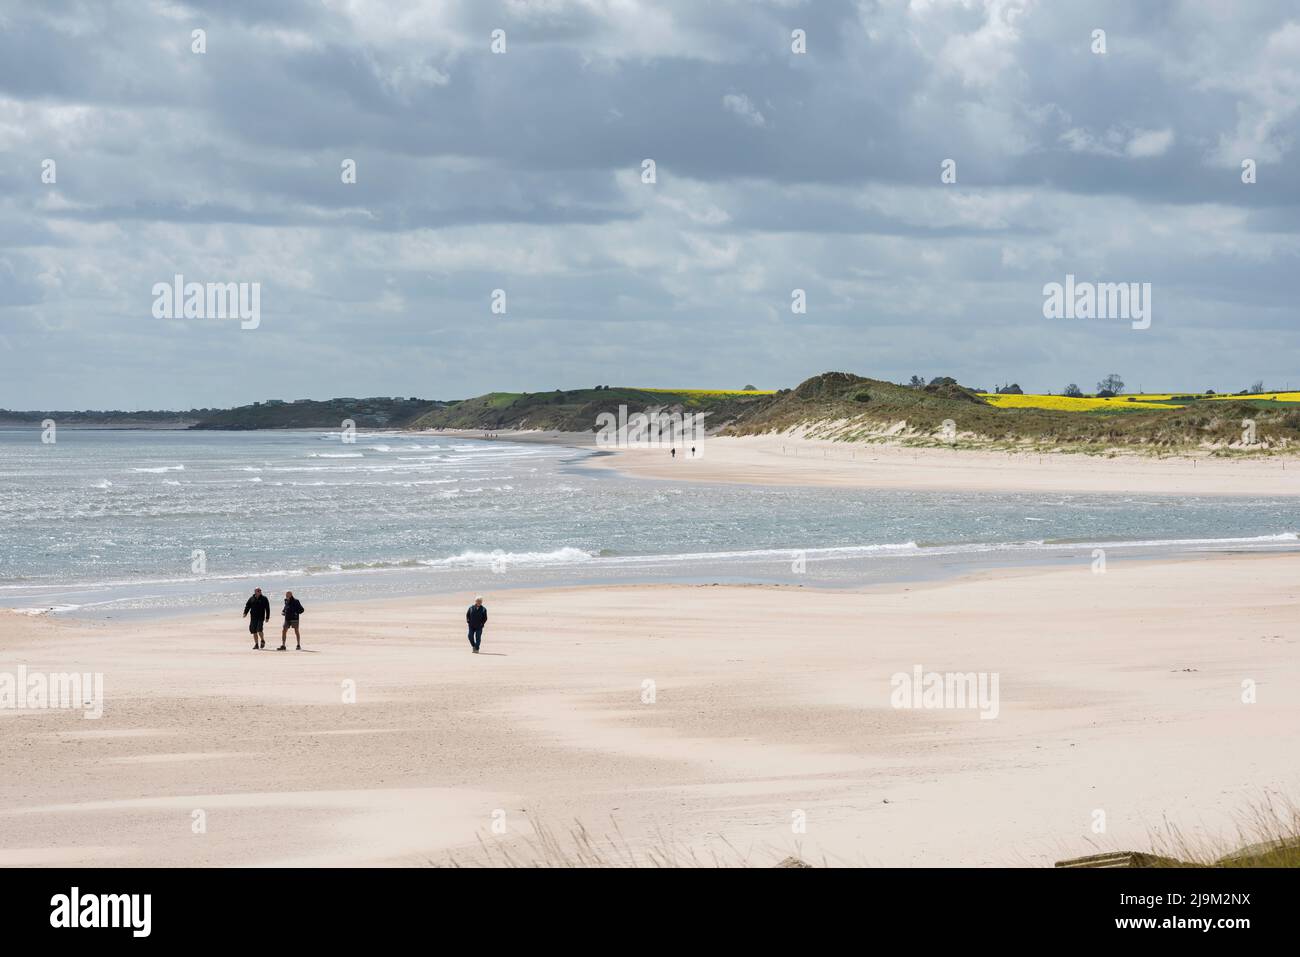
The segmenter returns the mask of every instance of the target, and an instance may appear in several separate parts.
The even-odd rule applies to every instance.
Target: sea
[[[35,615],[113,618],[241,608],[254,586],[275,598],[289,589],[304,602],[499,591],[506,588],[634,583],[777,583],[792,586],[847,587],[934,579],[986,568],[1033,565],[1076,568],[1081,576],[1107,572],[1113,563],[1135,559],[1300,549],[1300,501],[1288,497],[960,492],[750,486],[640,479],[591,466],[597,451],[542,443],[470,439],[434,432],[62,430],[48,443],[39,430],[0,430],[0,606]]]

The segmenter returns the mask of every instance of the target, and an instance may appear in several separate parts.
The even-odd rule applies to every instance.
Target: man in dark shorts
[[[286,641],[288,630],[292,627],[295,634],[297,646],[296,650],[302,651],[299,627],[299,619],[304,610],[303,606],[293,595],[292,591],[286,591],[282,613],[284,620],[282,631],[281,645],[277,650],[286,650]]]
[[[468,639],[472,648],[472,653],[478,654],[481,644],[483,628],[487,620],[487,610],[483,603],[483,596],[476,596],[474,603],[467,609],[466,618],[468,629]]]
[[[261,588],[255,588],[254,593],[247,601],[242,615],[249,618],[249,630],[253,637],[253,650],[264,649],[265,645],[263,630],[265,621],[270,617],[270,606],[269,601],[262,593]]]

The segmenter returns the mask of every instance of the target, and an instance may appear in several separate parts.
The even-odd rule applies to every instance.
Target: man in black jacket
[[[262,593],[261,588],[255,588],[254,593],[247,601],[242,615],[249,618],[249,629],[253,637],[253,649],[258,650],[265,647],[263,630],[265,621],[269,619],[270,611],[269,601]]]
[[[299,627],[299,619],[304,610],[303,606],[293,595],[292,591],[286,591],[282,613],[284,617],[282,632],[281,646],[276,650],[286,650],[286,643],[287,633],[291,626],[294,631],[297,644],[297,650],[302,651]]]
[[[483,629],[487,620],[487,610],[483,603],[483,596],[476,596],[473,604],[467,609],[466,618],[468,629],[468,639],[472,648],[472,653],[478,654],[482,638]]]

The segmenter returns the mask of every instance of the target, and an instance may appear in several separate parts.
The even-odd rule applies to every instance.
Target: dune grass
[[[429,861],[431,865],[459,868],[681,868],[853,866],[843,861],[830,862],[824,857],[813,865],[803,860],[800,849],[752,848],[744,852],[719,835],[711,845],[702,848],[685,846],[659,831],[647,847],[634,848],[611,817],[611,832],[597,837],[579,821],[562,833],[527,816],[529,833],[506,842],[480,836],[475,849],[448,854],[443,861]],[[1166,820],[1150,834],[1150,848],[1138,852],[1106,851],[1094,846],[1093,854],[1059,862],[1057,866],[1117,866],[1098,861],[1128,858],[1128,866],[1166,868],[1300,868],[1300,809],[1291,801],[1276,795],[1267,794],[1247,806],[1229,835],[1193,837],[1183,828]]]
[[[1300,868],[1300,811],[1294,803],[1278,796],[1267,794],[1247,806],[1234,825],[1232,834],[1208,834],[1193,836],[1183,827],[1166,819],[1160,826],[1150,832],[1148,849],[1139,851],[1123,850],[1104,850],[1094,844],[1093,853],[1083,856],[1073,856],[1057,862],[1056,867],[1131,867],[1154,868]]]
[[[1193,838],[1182,828],[1167,821],[1152,837],[1152,852],[1162,857],[1176,859],[1183,866],[1222,868],[1300,867],[1300,809],[1291,801],[1268,795],[1249,805],[1237,823],[1233,837]]]
[[[639,850],[634,849],[611,817],[612,834],[594,836],[581,822],[576,822],[563,834],[528,816],[531,834],[508,844],[479,836],[477,847],[471,851],[448,855],[443,862],[429,862],[437,866],[464,868],[693,868],[808,867],[796,854],[766,849],[743,852],[720,836],[707,848],[689,848],[658,831],[652,845]],[[819,866],[830,866],[823,860]]]
[[[604,418],[638,410],[700,414],[710,435],[772,435],[798,430],[812,438],[909,446],[1070,453],[1093,455],[1127,454],[1152,456],[1191,454],[1222,457],[1292,455],[1300,448],[1300,392],[1262,393],[1252,396],[1213,396],[1154,393],[1109,398],[978,394],[951,383],[916,388],[835,371],[810,378],[792,390],[681,389],[609,387],[524,393],[497,392],[442,405],[415,419],[410,428],[595,432]]]

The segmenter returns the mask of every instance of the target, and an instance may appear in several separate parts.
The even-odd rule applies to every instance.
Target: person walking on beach
[[[277,650],[286,651],[286,642],[288,630],[292,627],[294,632],[297,645],[296,650],[301,651],[301,640],[299,626],[299,619],[304,610],[303,605],[293,595],[291,591],[285,593],[284,606],[282,612],[284,619],[282,630],[281,644]]]
[[[472,648],[472,653],[479,654],[483,629],[487,620],[487,610],[483,603],[483,596],[476,596],[473,604],[467,609],[466,618],[468,629],[468,639]]]
[[[676,452],[675,447],[674,447],[670,449],[670,453],[671,457],[675,460],[675,456]]]
[[[270,606],[269,601],[262,593],[261,588],[255,588],[253,594],[247,601],[242,615],[249,618],[249,629],[253,637],[253,646],[254,650],[264,649],[265,645],[263,632],[264,628],[264,623],[270,616]]]

